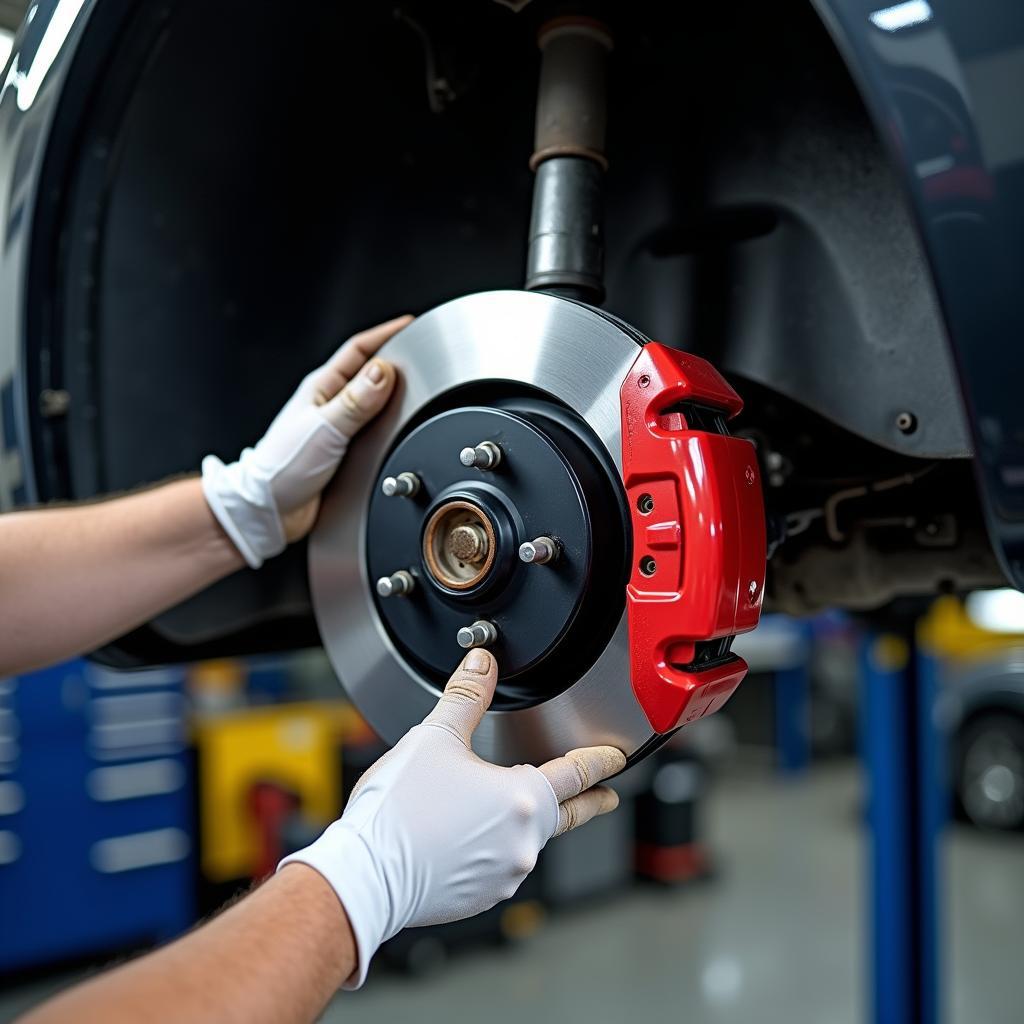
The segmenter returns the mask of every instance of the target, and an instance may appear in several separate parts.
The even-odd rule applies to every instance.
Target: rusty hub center
[[[494,562],[496,545],[494,528],[488,516],[476,504],[463,500],[453,500],[439,507],[428,520],[423,539],[423,557],[428,570],[438,583],[450,589],[463,590],[473,587],[486,578]]]

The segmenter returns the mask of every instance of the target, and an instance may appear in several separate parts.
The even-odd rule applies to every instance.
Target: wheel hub
[[[508,396],[511,386],[498,389],[489,406],[461,406],[436,413],[401,437],[380,468],[367,519],[366,570],[369,579],[385,579],[404,569],[418,584],[407,593],[378,596],[376,609],[395,647],[439,690],[460,655],[460,631],[483,620],[493,625],[496,638],[490,644],[502,669],[495,707],[529,706],[565,688],[573,673],[593,663],[610,638],[622,611],[627,562],[624,499],[612,462],[595,454],[599,446],[583,420],[554,400],[530,395]],[[540,535],[554,540],[558,555],[544,563],[522,561],[518,549]],[[412,473],[419,483],[413,496],[388,494],[383,481]],[[493,465],[465,466],[461,453],[485,446],[497,453]],[[603,586],[593,586],[595,545],[602,551],[606,576]],[[445,401],[459,404],[472,396],[457,392]]]

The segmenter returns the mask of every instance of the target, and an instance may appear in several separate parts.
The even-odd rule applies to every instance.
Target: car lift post
[[[867,787],[867,819],[870,848],[868,860],[868,929],[871,1000],[870,1019],[876,1024],[938,1024],[940,1018],[939,927],[940,836],[947,816],[948,798],[945,777],[945,741],[937,720],[938,661],[918,646],[913,626],[902,633],[869,634],[862,649],[861,744]]]

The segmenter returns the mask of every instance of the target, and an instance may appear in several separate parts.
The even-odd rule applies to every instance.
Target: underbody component
[[[534,0],[520,16],[484,0],[401,0],[430,36],[432,94],[446,97],[441,114],[425,101],[423,51],[391,4],[310,4],[288,22],[289,75],[265,58],[282,33],[274,5],[130,0],[33,0],[0,101],[0,214],[6,239],[0,269],[0,505],[87,499],[189,471],[210,450],[229,460],[263,431],[300,378],[336,348],[340,333],[393,316],[396,302],[415,310],[521,278],[533,179],[528,172],[537,85],[537,25],[566,10],[561,0]],[[928,22],[889,33],[852,0],[688,5],[612,0],[593,7],[615,32],[607,104],[609,172],[605,174],[607,308],[672,345],[679,338],[724,371],[746,401],[740,430],[757,435],[772,516],[798,525],[773,557],[764,606],[805,611],[832,606],[877,608],[894,595],[1001,584],[978,505],[972,449],[989,492],[1023,484],[1012,441],[1024,437],[1016,388],[1021,291],[1024,150],[1005,145],[1020,121],[1004,101],[1023,74],[1024,6],[1017,0],[930,5]],[[235,574],[118,640],[98,656],[113,664],[138,666],[304,648],[318,643],[301,544],[259,570]],[[821,511],[833,494],[924,468],[937,465],[914,485],[841,504],[839,543],[825,529]],[[373,158],[353,159],[351,147],[317,145],[330,124]],[[1012,525],[997,495],[991,533],[1012,545]],[[958,407],[961,382],[973,415],[974,440]],[[960,362],[948,360],[946,325]]]
[[[330,658],[358,708],[385,739],[394,741],[428,712],[464,647],[487,646],[497,657],[500,673],[495,702],[474,739],[483,754],[501,763],[542,760],[574,747],[608,742],[637,758],[683,722],[718,708],[742,677],[746,665],[727,651],[730,637],[757,624],[765,564],[764,516],[753,446],[725,434],[725,420],[741,407],[734,392],[703,359],[664,348],[599,310],[557,296],[525,292],[495,292],[466,296],[426,313],[389,342],[382,354],[396,365],[405,387],[351,449],[327,495],[310,547],[310,580],[320,631]],[[413,472],[421,483],[415,495],[400,500],[382,493],[382,480]],[[383,595],[371,584],[405,571],[416,583],[398,599]],[[487,445],[501,455],[487,467],[461,458],[462,450]]]
[[[529,166],[536,172],[528,247],[526,289],[543,290],[590,302],[600,302],[604,296],[603,273],[604,251],[603,222],[605,154],[605,83],[607,55],[613,44],[606,27],[590,18],[560,17],[542,26],[538,40],[542,55],[534,147]]]

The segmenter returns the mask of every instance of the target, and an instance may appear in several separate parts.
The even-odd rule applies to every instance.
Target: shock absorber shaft
[[[527,290],[544,290],[598,304],[603,298],[603,192],[605,168],[606,80],[608,54],[612,48],[612,38],[604,24],[584,17],[565,17],[544,24],[537,40],[542,53],[533,156],[529,164],[536,173],[528,250],[526,284]]]

